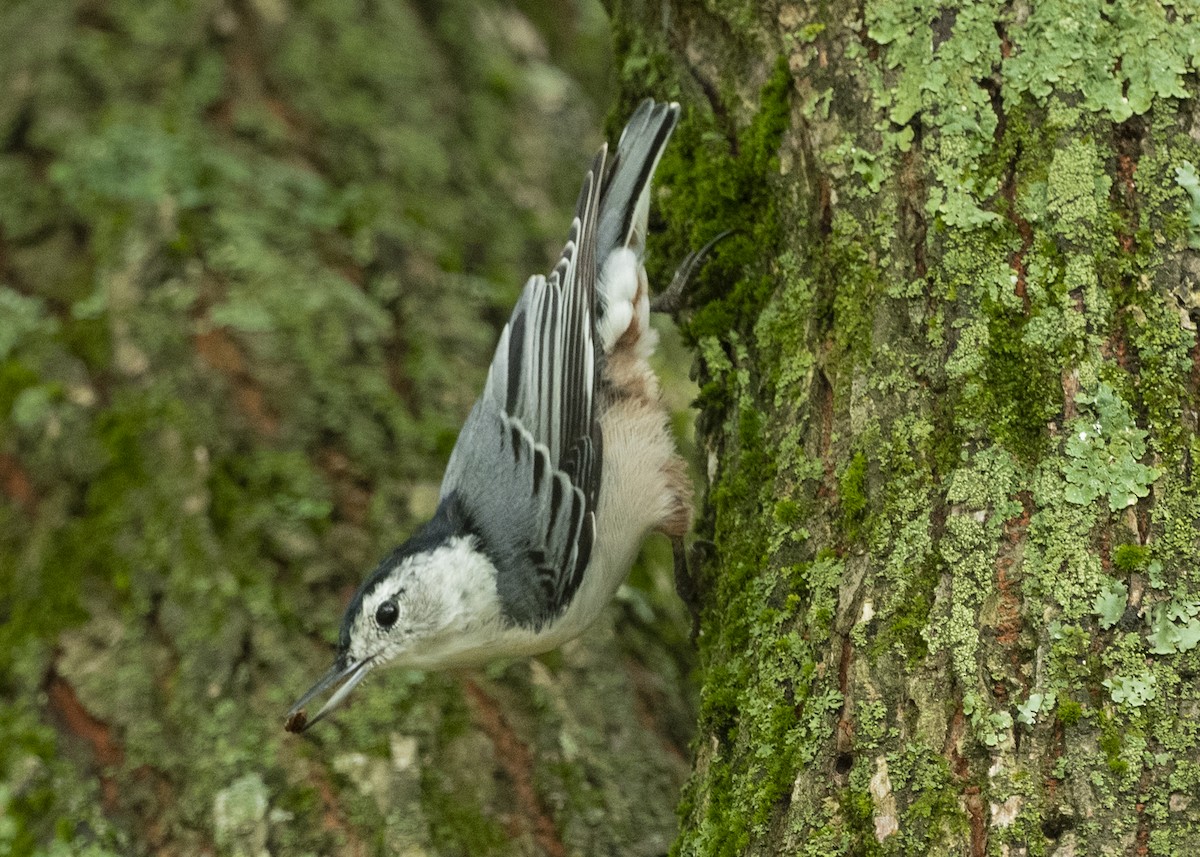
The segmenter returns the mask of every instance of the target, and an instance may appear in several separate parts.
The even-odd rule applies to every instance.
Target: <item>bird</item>
[[[334,711],[369,673],[387,664],[423,670],[479,666],[495,659],[539,655],[580,635],[596,620],[624,580],[645,538],[654,530],[671,538],[678,580],[687,573],[683,539],[692,524],[692,490],[687,468],[676,447],[655,373],[648,362],[658,338],[649,324],[651,305],[645,259],[651,179],[680,116],[680,104],[646,99],[634,110],[610,159],[607,144],[599,149],[585,175],[563,252],[549,274],[530,276],[499,339],[482,392],[465,421],[448,462],[433,517],[382,560],[357,591],[344,612],[333,667],[298,700],[284,718],[287,731],[302,732]],[[691,274],[718,237],[686,258],[653,308],[675,311]],[[311,720],[304,707],[330,689],[333,693]]]

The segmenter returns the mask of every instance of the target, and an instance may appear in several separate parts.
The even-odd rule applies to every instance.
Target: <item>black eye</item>
[[[397,620],[399,612],[397,604],[392,601],[386,601],[378,606],[375,616],[377,622],[381,627],[386,629],[391,627]]]

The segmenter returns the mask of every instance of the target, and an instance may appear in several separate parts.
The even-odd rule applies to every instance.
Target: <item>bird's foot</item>
[[[699,566],[698,556],[699,546],[693,546],[692,556],[689,562],[689,551],[682,537],[672,537],[671,540],[674,562],[675,583],[677,592],[687,608],[692,620],[691,638],[694,643],[699,633],[700,607],[700,595],[696,577],[691,570]]]
[[[714,246],[732,234],[732,230],[725,230],[715,236],[699,249],[688,254],[678,267],[668,288],[652,299],[650,306],[652,312],[664,313],[676,318],[684,307],[688,284],[704,259]]]

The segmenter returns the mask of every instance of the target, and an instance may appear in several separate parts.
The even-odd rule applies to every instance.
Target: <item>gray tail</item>
[[[640,260],[643,256],[646,236],[650,181],[663,151],[680,115],[680,106],[675,102],[660,104],[647,98],[636,109],[622,133],[601,190],[601,205],[597,230],[597,261],[601,266],[611,251],[624,247],[633,249]]]

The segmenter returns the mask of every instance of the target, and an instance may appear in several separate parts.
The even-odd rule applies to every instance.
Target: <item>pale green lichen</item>
[[[1124,614],[1128,604],[1129,589],[1122,581],[1112,581],[1096,598],[1093,604],[1093,611],[1099,618],[1100,627],[1106,630],[1114,626]]]
[[[1084,110],[1103,114],[1117,122],[1148,112],[1156,100],[1187,97],[1186,77],[1195,62],[1190,39],[1192,25],[1169,18],[1165,6],[1134,10],[1122,8],[1099,14],[1096,5],[1085,0],[1063,0],[1038,6],[1020,28],[1013,30],[1014,56],[1003,67],[1009,91],[1026,94],[1043,101],[1062,91],[1080,93]]]
[[[1115,512],[1130,506],[1149,493],[1149,486],[1161,472],[1140,462],[1146,451],[1146,432],[1136,426],[1127,405],[1108,384],[1101,382],[1093,393],[1080,392],[1075,398],[1076,403],[1090,407],[1092,417],[1076,419],[1069,427],[1070,433],[1065,448],[1067,463],[1064,473],[1067,484],[1065,496],[1068,502],[1086,506],[1103,495],[1107,498],[1110,510]]]
[[[268,853],[266,848],[268,835],[267,813],[268,809],[268,792],[262,777],[256,773],[250,773],[238,779],[216,794],[213,803],[213,821],[215,842],[224,853],[238,857],[262,857]]]
[[[1200,249],[1200,178],[1197,174],[1194,165],[1185,160],[1182,165],[1175,168],[1175,182],[1189,194],[1191,201],[1191,206],[1189,214],[1189,223],[1188,246],[1192,249]]]

